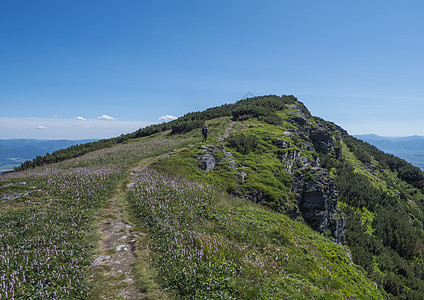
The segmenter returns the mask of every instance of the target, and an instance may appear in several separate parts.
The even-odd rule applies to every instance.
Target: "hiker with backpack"
[[[207,125],[206,125],[202,128],[202,132],[204,139],[203,137],[203,142],[204,142],[206,143],[208,131]]]

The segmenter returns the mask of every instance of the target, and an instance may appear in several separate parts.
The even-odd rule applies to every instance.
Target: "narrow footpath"
[[[93,287],[91,299],[174,299],[175,295],[163,291],[155,280],[157,273],[151,262],[151,253],[149,247],[150,240],[148,232],[138,220],[131,213],[131,208],[128,202],[128,193],[140,171],[158,159],[176,154],[182,149],[178,149],[165,154],[144,159],[128,171],[128,175],[118,185],[114,196],[110,198],[104,208],[97,217],[95,237],[93,238],[97,244],[91,267],[94,275],[92,279]],[[223,141],[229,134],[235,123],[231,122],[226,128],[223,136],[218,137],[218,141]]]
[[[231,123],[227,126],[223,135],[223,136],[218,137],[218,141],[223,141],[229,136],[230,132],[233,128],[235,124],[235,121],[231,121],[233,122]]]
[[[97,227],[99,239],[95,258],[92,263],[92,267],[95,275],[93,279],[95,283],[93,294],[93,298],[104,299],[142,299],[141,292],[137,289],[132,265],[136,259],[135,250],[138,238],[141,236],[133,232],[133,225],[129,223],[127,219],[124,215],[125,190],[121,191],[108,201],[107,207],[100,215],[100,222]]]
[[[147,232],[143,232],[137,224],[137,220],[130,213],[130,208],[127,200],[128,190],[133,184],[133,181],[139,170],[151,163],[151,159],[145,159],[138,166],[131,169],[127,178],[118,184],[118,188],[114,196],[108,202],[105,208],[101,212],[98,217],[97,229],[98,245],[92,262],[93,280],[94,286],[91,299],[170,299],[169,295],[162,291],[154,279],[156,275],[155,271],[150,262],[149,239]]]

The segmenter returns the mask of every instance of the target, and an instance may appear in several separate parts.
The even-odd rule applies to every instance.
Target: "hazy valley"
[[[369,143],[377,147],[387,153],[395,155],[404,159],[414,165],[418,167],[422,170],[424,170],[424,136],[393,137],[384,137],[376,135],[371,134],[367,135],[360,135],[354,136]]]
[[[25,139],[9,139],[7,140],[0,140],[0,172],[10,170],[28,160],[32,160],[37,156],[42,156],[60,149],[66,148],[73,145],[86,143],[94,141],[94,139],[88,140],[47,140]]]

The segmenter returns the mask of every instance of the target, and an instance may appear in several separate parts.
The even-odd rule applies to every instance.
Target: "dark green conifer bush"
[[[259,139],[254,135],[236,134],[238,135],[231,135],[227,138],[227,142],[229,147],[234,148],[240,153],[242,154],[246,154],[254,150],[258,147],[259,141]]]

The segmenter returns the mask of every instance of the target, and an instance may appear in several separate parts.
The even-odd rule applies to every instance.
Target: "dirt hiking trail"
[[[173,299],[163,291],[154,280],[157,274],[150,262],[149,240],[148,233],[140,230],[141,226],[136,226],[137,220],[129,213],[130,209],[127,198],[128,193],[138,172],[159,158],[176,153],[172,152],[161,156],[145,159],[135,167],[130,170],[126,179],[120,182],[114,197],[110,198],[106,206],[98,217],[97,226],[98,246],[94,255],[91,268],[94,273],[93,279],[94,284],[91,299]]]

